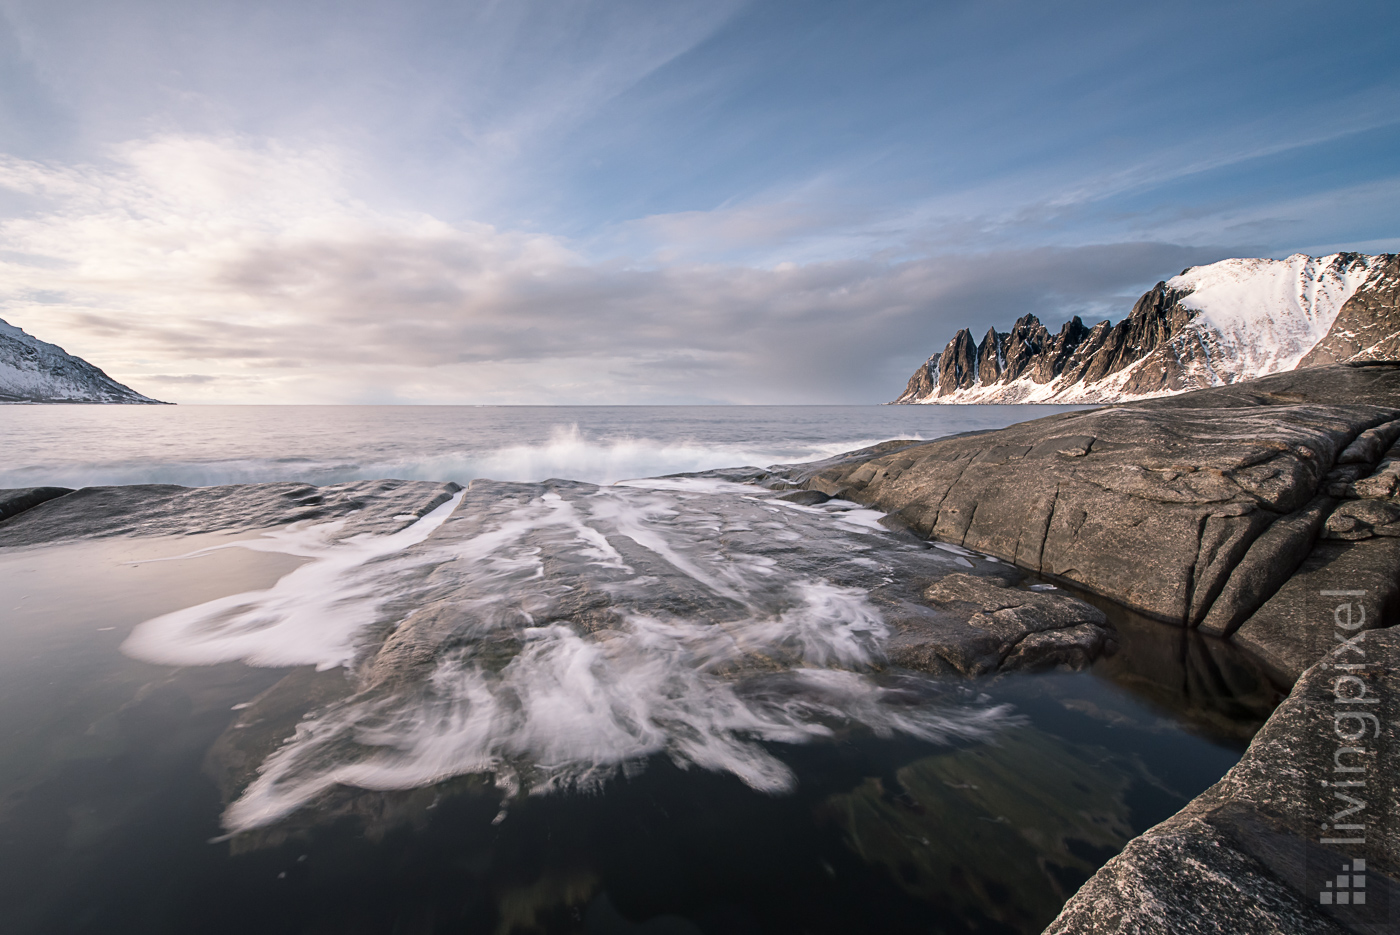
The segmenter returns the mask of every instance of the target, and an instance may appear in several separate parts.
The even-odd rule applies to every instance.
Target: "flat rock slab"
[[[679,499],[655,492],[553,481],[543,485],[474,481],[454,514],[423,548],[452,548],[514,523],[529,523],[519,542],[542,562],[543,577],[509,583],[500,575],[434,573],[430,588],[415,599],[417,607],[389,637],[369,665],[369,683],[401,682],[462,639],[504,639],[507,654],[518,644],[519,608],[526,608],[529,620],[561,623],[602,640],[637,616],[710,624],[739,633],[756,619],[788,617],[793,634],[760,641],[761,652],[744,652],[742,638],[725,667],[736,673],[781,669],[800,663],[811,647],[801,642],[802,619],[791,610],[795,594],[815,595],[824,587],[840,589],[844,599],[868,603],[894,634],[877,655],[896,665],[942,674],[982,675],[1001,669],[1088,665],[1106,649],[1111,639],[1102,612],[1062,592],[1040,593],[1013,586],[1023,577],[1016,570],[973,554],[939,550],[897,531],[845,521],[843,511],[827,512],[782,498],[692,494]],[[576,549],[581,526],[596,530],[599,547],[615,558],[611,564]],[[632,524],[646,516],[646,534]],[[548,520],[550,510],[567,519]]]
[[[1046,935],[1217,933],[1221,935],[1335,934],[1388,935],[1400,929],[1400,777],[1394,769],[1400,742],[1400,630],[1336,630],[1335,650],[1303,675],[1286,701],[1255,738],[1239,764],[1180,813],[1133,840],[1069,901]],[[1339,619],[1346,619],[1348,598],[1333,598]]]
[[[91,487],[50,497],[0,523],[0,547],[36,545],[89,537],[177,535],[264,528],[299,522],[346,522],[346,536],[358,532],[381,533],[400,528],[447,501],[461,487],[450,482],[384,480],[355,482],[318,487],[296,483],[270,483],[191,488],[172,485],[136,485]],[[35,488],[50,491],[65,491],[61,488]]]

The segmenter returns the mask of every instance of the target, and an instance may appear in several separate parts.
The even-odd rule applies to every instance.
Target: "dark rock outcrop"
[[[992,385],[1000,380],[1005,370],[1006,360],[1006,344],[1007,336],[999,333],[990,328],[978,346],[977,359],[977,369],[978,383],[983,386]]]
[[[978,355],[976,345],[969,331],[963,329],[957,333],[941,356],[939,369],[938,386],[940,394],[946,394],[975,385],[977,376],[977,361]]]
[[[961,610],[966,617],[966,624],[977,632],[952,641],[948,639],[919,643],[908,631],[901,633],[891,658],[917,660],[920,653],[938,655],[966,675],[977,675],[996,670],[1040,668],[1061,665],[1081,669],[1100,655],[1110,639],[1103,612],[1068,596],[1009,588],[1006,578],[973,576],[956,572],[943,578],[923,591],[923,597],[937,607]]]
[[[34,487],[30,488],[0,489],[0,523],[25,511],[53,499],[73,492],[71,488],[53,487]]]
[[[973,358],[971,333],[964,328],[942,353],[929,360],[911,379],[904,393],[894,402],[903,403],[953,396],[959,391],[980,387],[1008,386],[1024,379],[1041,386],[1061,378],[1068,384],[1094,384],[1131,366],[1141,364],[1123,389],[1124,395],[1138,395],[1165,390],[1178,391],[1188,388],[1179,353],[1167,352],[1164,347],[1194,315],[1177,302],[1183,295],[1168,289],[1162,282],[1137,301],[1130,314],[1115,325],[1105,320],[1089,328],[1077,316],[1064,324],[1059,332],[1052,336],[1035,315],[1022,316],[1006,335],[991,328]],[[987,400],[994,402],[1016,402],[1011,396]]]
[[[147,397],[114,380],[99,368],[55,345],[40,340],[0,319],[0,402],[39,402],[157,404],[161,401]]]

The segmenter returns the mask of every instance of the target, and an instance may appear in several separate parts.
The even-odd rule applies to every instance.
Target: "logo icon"
[[[1336,875],[1335,880],[1329,880],[1319,895],[1320,903],[1326,905],[1364,905],[1366,901],[1365,860],[1357,859],[1340,865],[1342,872]]]

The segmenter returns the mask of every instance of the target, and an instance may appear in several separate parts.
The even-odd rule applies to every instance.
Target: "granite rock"
[[[1312,552],[1325,524],[1329,522],[1338,501],[1324,494],[1317,497],[1302,509],[1277,520],[1255,539],[1229,576],[1219,595],[1199,625],[1202,632],[1218,636],[1229,636],[1265,602],[1282,587]]]
[[[1081,668],[1100,655],[1110,639],[1103,612],[1070,596],[1010,588],[1005,578],[954,573],[946,576],[924,590],[923,597],[937,607],[961,611],[967,622],[960,640],[943,639],[936,653],[965,675],[976,675],[995,670],[1038,668],[1060,665]]]
[[[1330,514],[1326,522],[1326,537],[1347,540],[1368,538],[1374,535],[1391,536],[1400,535],[1400,504],[1388,499],[1367,498],[1345,502]]]

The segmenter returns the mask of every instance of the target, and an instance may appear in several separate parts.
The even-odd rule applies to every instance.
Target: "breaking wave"
[[[239,457],[187,460],[158,457],[111,461],[26,465],[0,469],[0,487],[165,484],[192,486],[291,481],[318,485],[385,478],[412,480],[453,480],[464,484],[475,478],[529,482],[561,477],[606,485],[624,479],[708,470],[739,465],[762,466],[819,459],[872,444],[885,439],[859,438],[825,443],[780,441],[746,444],[709,444],[687,438],[666,440],[642,436],[603,439],[591,437],[576,425],[553,427],[546,441],[482,447],[446,444],[439,451],[423,450],[434,446],[396,446],[401,453],[386,458],[381,451],[362,451],[343,458],[291,457],[265,458]]]

